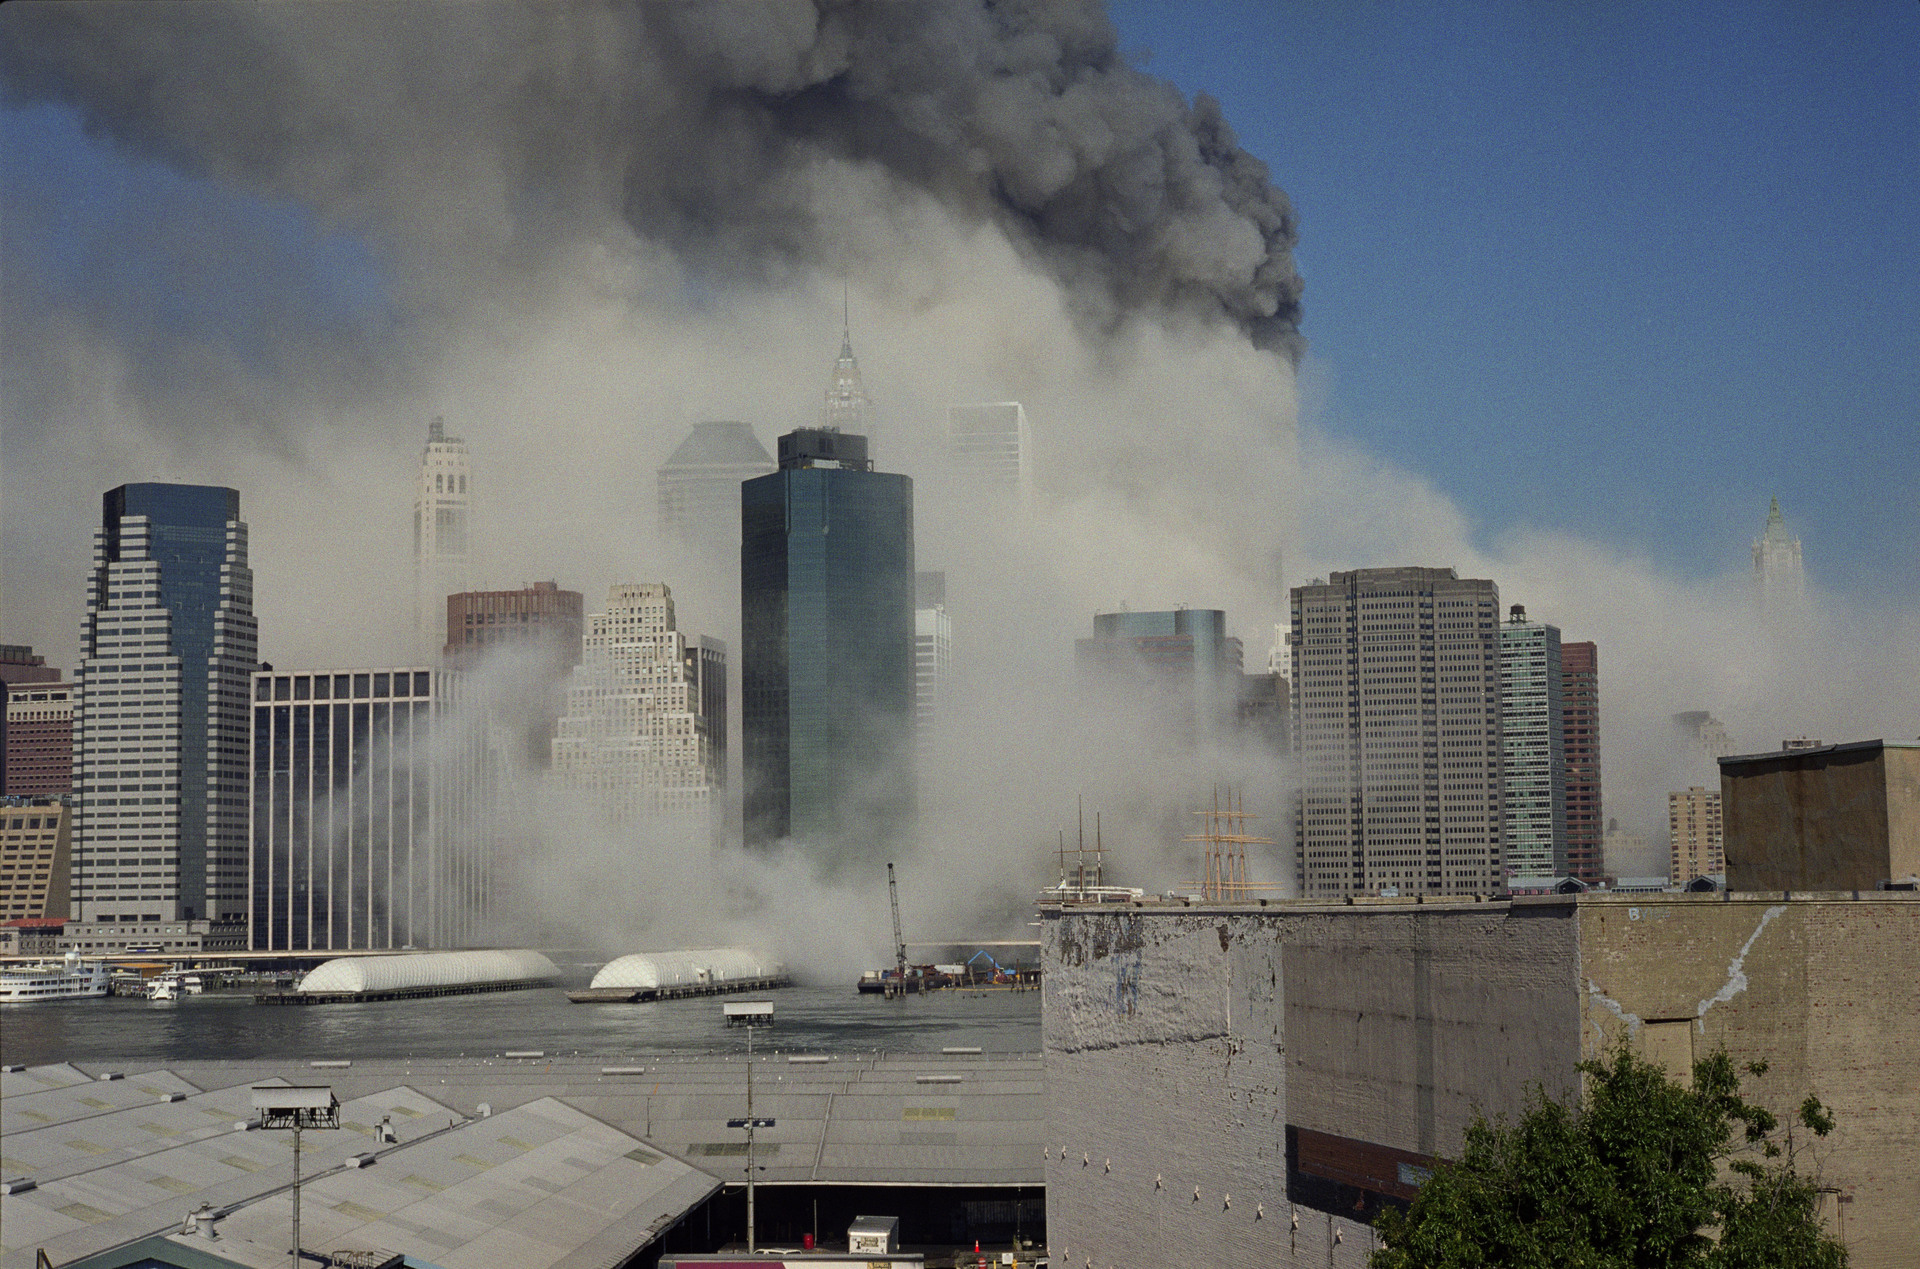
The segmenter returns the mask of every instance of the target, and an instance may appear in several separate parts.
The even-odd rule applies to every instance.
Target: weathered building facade
[[[1677,1072],[1723,1045],[1737,1062],[1766,1059],[1768,1074],[1746,1083],[1750,1096],[1786,1113],[1809,1091],[1833,1108],[1840,1127],[1818,1150],[1826,1222],[1849,1244],[1856,1269],[1920,1262],[1920,1098],[1909,1057],[1920,1037],[1920,894],[1871,892],[1860,895],[1557,895],[1506,901],[1375,899],[1204,907],[1157,903],[1043,908],[1049,1242],[1058,1264],[1362,1266],[1376,1244],[1370,1221],[1384,1204],[1410,1200],[1433,1159],[1457,1156],[1474,1113],[1516,1115],[1534,1084],[1559,1097],[1576,1087],[1576,1064],[1623,1040]]]

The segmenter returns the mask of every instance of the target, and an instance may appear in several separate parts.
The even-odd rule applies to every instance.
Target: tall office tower
[[[0,795],[16,796],[65,797],[73,792],[73,719],[74,685],[56,682],[40,682],[6,687],[4,753],[0,760]]]
[[[1565,815],[1567,830],[1567,868],[1570,875],[1592,885],[1604,879],[1602,797],[1597,648],[1593,641],[1561,644],[1562,684],[1566,771]]]
[[[1030,505],[1033,481],[1031,432],[1023,405],[1015,401],[950,406],[948,414],[948,453],[952,471],[968,493],[995,495],[1021,508]]]
[[[8,722],[6,705],[12,685],[46,684],[60,682],[60,670],[46,665],[44,656],[35,654],[31,645],[0,645],[0,755],[8,749]],[[4,757],[0,757],[0,796],[9,792],[6,784],[7,774]]]
[[[581,661],[584,601],[581,593],[558,588],[556,581],[545,581],[517,590],[452,593],[444,598],[448,637],[442,654],[459,668],[470,668],[488,654],[509,649],[528,651],[536,662],[564,673]]]
[[[703,546],[730,554],[737,549],[740,524],[740,486],[744,481],[775,471],[775,464],[749,424],[741,422],[698,422],[656,474],[658,524],[663,537],[688,545]]]
[[[258,653],[246,535],[236,490],[175,484],[127,484],[105,494],[103,524],[95,535],[74,720],[75,791],[80,802],[74,839],[73,900],[76,919],[104,926],[172,921],[212,923],[196,931],[208,949],[244,947],[248,901],[248,699]]]
[[[1241,640],[1226,634],[1226,616],[1222,610],[1180,608],[1166,611],[1127,611],[1095,614],[1093,638],[1076,640],[1076,658],[1081,688],[1141,702],[1167,720],[1169,736],[1184,743],[1225,738],[1237,723],[1243,684],[1244,655]]]
[[[1669,793],[1670,882],[1679,887],[1699,877],[1725,878],[1725,864],[1721,793],[1691,786],[1687,791]]]
[[[825,392],[822,426],[825,430],[843,432],[850,439],[865,440],[869,458],[878,448],[873,443],[875,421],[872,401],[864,388],[861,374],[850,344],[850,327],[843,327],[843,344],[833,369],[829,385]]]
[[[72,810],[59,799],[39,797],[9,797],[0,803],[0,921],[66,918],[69,907]]]
[[[632,823],[664,815],[715,818],[726,773],[726,645],[710,638],[694,639],[677,629],[673,599],[667,584],[617,584],[608,590],[607,611],[590,616],[582,663],[572,673],[566,689],[566,709],[552,745],[552,782],[592,803],[618,823]]]
[[[1523,606],[1513,604],[1509,621],[1500,629],[1501,723],[1505,869],[1512,881],[1562,878],[1567,875],[1566,778],[1563,663],[1559,629],[1546,623],[1527,622]]]
[[[319,950],[445,946],[449,940],[442,911],[454,872],[445,852],[460,849],[464,835],[443,831],[435,816],[436,794],[452,742],[441,723],[447,711],[445,671],[404,667],[334,671],[259,671],[252,681],[251,947],[255,950]]]
[[[430,425],[417,477],[414,515],[415,605],[415,655],[426,661],[436,656],[450,640],[446,622],[448,597],[471,588],[472,504],[470,457],[464,440],[446,435],[443,419],[436,417]]]
[[[742,490],[742,596],[745,837],[748,844],[767,845],[786,837],[819,844],[838,860],[883,858],[909,832],[916,801],[913,750],[915,698],[913,483],[906,475],[873,472],[864,437],[821,429],[802,429],[779,438],[777,472],[746,482]]]
[[[923,571],[915,573],[915,739],[917,753],[923,761],[930,756],[950,691],[952,670],[951,625],[945,598],[945,573],[941,571]]]
[[[1264,673],[1243,675],[1237,711],[1240,733],[1273,757],[1285,757],[1290,751],[1290,684],[1283,674],[1270,670]]]
[[[1302,897],[1373,893],[1390,886],[1405,893],[1493,893],[1503,885],[1498,592],[1491,580],[1460,579],[1451,568],[1359,569],[1291,590],[1292,731],[1302,779],[1296,812],[1297,876]]]
[[[1707,710],[1676,712],[1671,719],[1676,733],[1684,745],[1697,756],[1716,759],[1734,753],[1736,747],[1733,739],[1723,724]]]
[[[1776,495],[1771,501],[1762,535],[1753,542],[1752,552],[1756,601],[1765,620],[1776,621],[1797,616],[1805,610],[1806,598],[1801,542],[1787,532]]]
[[[468,671],[490,662],[484,706],[495,726],[519,727],[522,738],[515,761],[533,768],[546,768],[562,705],[561,688],[567,675],[581,661],[584,605],[582,595],[547,580],[519,590],[458,593],[446,597],[448,639],[442,655],[449,667]]]

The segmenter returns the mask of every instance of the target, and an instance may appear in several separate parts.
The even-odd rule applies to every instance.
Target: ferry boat
[[[108,987],[108,971],[103,961],[83,962],[76,952],[68,951],[63,959],[0,969],[0,1003],[21,1003],[48,1000],[106,996]]]
[[[145,998],[151,1001],[172,1001],[178,999],[181,985],[179,978],[169,975],[161,975],[149,980],[145,989]]]

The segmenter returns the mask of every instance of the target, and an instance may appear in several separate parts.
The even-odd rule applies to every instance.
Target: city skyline
[[[1063,45],[1130,139],[1168,158],[1178,197],[1154,204],[1098,151],[1062,158],[1125,215],[1160,217],[1157,232],[1124,242],[1074,220],[1043,179],[1049,100],[1023,101],[1010,142],[986,133],[969,86],[948,81],[956,117],[999,183],[979,186],[936,140],[927,160],[958,183],[928,190],[911,170],[851,163],[770,132],[771,172],[662,145],[633,157],[590,128],[562,146],[507,108],[492,116],[489,71],[456,89],[433,81],[441,40],[469,37],[484,68],[525,56],[537,77],[568,61],[568,32],[403,25],[388,34],[409,55],[366,71],[408,104],[373,124],[327,90],[333,46],[297,17],[272,27],[217,9],[235,33],[314,71],[280,109],[276,177],[160,100],[122,104],[85,79],[40,78],[40,68],[131,60],[213,116],[258,87],[244,58],[211,77],[182,72],[168,17],[62,20],[44,42],[8,43],[0,73],[22,86],[0,118],[0,159],[20,174],[0,236],[16,347],[5,397],[5,637],[72,664],[84,507],[100,490],[130,479],[201,481],[245,490],[258,547],[265,657],[286,664],[397,664],[409,615],[387,603],[407,574],[408,491],[426,418],[467,439],[486,505],[489,587],[551,577],[588,594],[635,575],[670,579],[689,625],[733,642],[738,590],[722,571],[682,569],[648,504],[657,467],[702,419],[741,419],[765,437],[820,416],[822,372],[858,345],[859,396],[884,404],[886,466],[926,481],[917,538],[967,602],[953,652],[980,684],[1018,684],[1033,665],[1061,666],[1090,612],[1196,603],[1231,611],[1257,660],[1288,588],[1339,569],[1418,564],[1491,579],[1546,619],[1608,646],[1609,813],[1653,833],[1657,793],[1677,785],[1663,721],[1677,710],[1707,706],[1739,737],[1909,732],[1915,700],[1897,671],[1920,645],[1920,622],[1871,486],[1858,498],[1854,538],[1808,504],[1810,463],[1782,459],[1775,433],[1689,475],[1704,490],[1686,534],[1645,534],[1645,497],[1620,487],[1610,435],[1565,426],[1555,401],[1502,432],[1483,416],[1432,423],[1406,448],[1376,429],[1379,384],[1342,395],[1371,364],[1350,342],[1356,312],[1407,319],[1348,250],[1359,219],[1304,138],[1277,143],[1225,50],[1217,85],[1189,75],[1180,40],[1142,36],[1123,7],[1111,55],[1100,32]],[[1032,421],[1033,515],[1018,524],[934,496],[955,402],[1018,402]],[[1071,783],[1123,789],[1128,747],[1111,744],[1084,778],[1010,754],[954,781],[1015,794],[969,801],[955,836],[1052,824]],[[1786,525],[1805,539],[1813,646],[1772,646],[1751,630],[1750,545],[1760,510],[1777,491]],[[565,108],[620,121],[657,81],[555,86]],[[362,148],[367,179],[353,192],[302,139],[316,120]],[[1544,437],[1597,464],[1577,496],[1542,497]],[[1299,81],[1303,103],[1319,109],[1331,84],[1392,84],[1326,63]],[[1338,61],[1375,36],[1290,12]],[[918,114],[872,101],[850,113],[915,141]],[[1455,216],[1483,235],[1511,190],[1490,184]],[[523,154],[555,165],[542,199],[489,196],[520,189]],[[620,208],[602,199],[610,173],[665,200]],[[1391,377],[1400,390],[1434,362],[1401,339]],[[1191,93],[1215,89],[1246,153],[1227,141]],[[1472,345],[1467,370],[1487,384],[1514,358]],[[917,47],[909,31],[861,52],[883,64]],[[1532,256],[1516,242],[1500,286],[1524,283]],[[1875,478],[1903,470],[1898,445],[1876,450]],[[1604,60],[1590,31],[1566,37],[1584,58]],[[731,169],[740,198],[721,204],[713,180]],[[1437,382],[1433,410],[1462,400],[1458,383]],[[990,738],[975,723],[962,742],[978,762]],[[38,198],[73,210],[71,223],[40,216]],[[1417,102],[1433,88],[1395,58]],[[1034,747],[1064,747],[1046,720]],[[1057,701],[1019,702],[1043,720]],[[164,262],[199,260],[181,281]]]

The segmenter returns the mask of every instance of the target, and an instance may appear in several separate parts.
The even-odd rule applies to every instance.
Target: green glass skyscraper
[[[788,838],[824,849],[835,863],[884,856],[909,829],[915,802],[913,739],[915,700],[913,494],[910,477],[873,471],[864,437],[823,428],[798,430],[778,439],[778,470],[742,484],[742,647],[745,838],[753,846]]]

